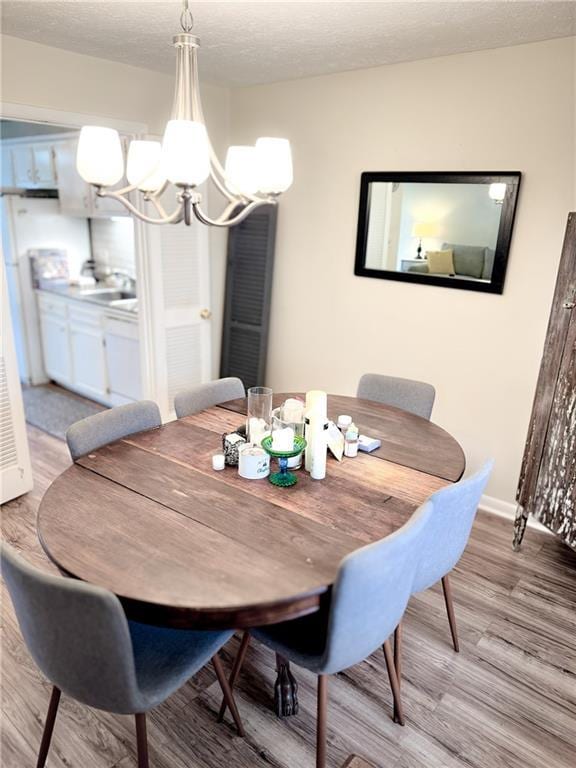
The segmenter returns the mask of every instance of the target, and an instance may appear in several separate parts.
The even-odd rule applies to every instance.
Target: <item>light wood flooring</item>
[[[462,646],[460,655],[453,652],[441,593],[436,588],[412,600],[405,623],[404,688],[406,727],[395,725],[390,718],[391,696],[380,654],[330,680],[328,765],[337,768],[353,753],[377,768],[574,768],[576,764],[576,555],[550,536],[528,530],[521,553],[511,552],[512,523],[480,512],[467,550],[452,579]],[[312,675],[295,668],[300,685],[300,715],[278,721],[270,709],[274,674],[272,653],[255,645],[249,651],[236,696],[248,735],[239,739],[230,724],[215,724],[220,695],[212,671],[204,671],[149,717],[151,768],[214,768],[222,765],[243,768],[312,768],[314,761],[315,696]],[[5,768],[34,766],[51,687],[37,671],[22,642],[10,602],[3,591],[1,765]],[[135,768],[133,719],[93,711],[63,697],[47,768]],[[65,444],[30,426],[29,430],[36,483],[33,492],[4,506],[2,517],[3,536],[37,565],[51,570],[35,534],[35,512],[48,483],[70,464]],[[228,669],[238,644],[235,638],[223,653]]]

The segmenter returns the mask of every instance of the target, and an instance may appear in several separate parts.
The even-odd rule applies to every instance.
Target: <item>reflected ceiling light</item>
[[[225,227],[238,223],[259,206],[276,203],[279,196],[291,186],[293,179],[291,150],[288,140],[279,138],[259,138],[254,146],[234,146],[229,148],[224,169],[218,160],[207,133],[200,99],[197,66],[198,38],[192,34],[193,18],[189,8],[189,0],[184,0],[180,20],[182,32],[174,36],[173,43],[177,52],[175,94],[171,119],[166,126],[162,142],[135,140],[129,146],[126,170],[128,185],[118,189],[109,189],[121,180],[125,172],[121,140],[118,132],[110,128],[86,126],[81,129],[77,155],[77,170],[85,181],[95,186],[97,196],[117,199],[137,218],[149,223],[163,224],[185,222],[188,226],[195,217],[204,224]],[[210,219],[201,208],[202,196],[197,188],[209,178],[229,202],[219,218]],[[170,184],[177,188],[177,206],[170,214],[165,211],[160,198]],[[156,215],[148,215],[128,197],[138,190],[141,200],[153,206]]]
[[[502,205],[505,198],[507,186],[505,183],[492,183],[489,187],[489,195],[492,200],[498,205]]]

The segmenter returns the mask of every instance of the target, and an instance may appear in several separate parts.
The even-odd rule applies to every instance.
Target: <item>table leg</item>
[[[279,718],[283,717],[292,716],[298,714],[299,707],[297,694],[298,690],[298,684],[291,672],[289,660],[276,653],[276,662],[277,678],[275,683],[274,700],[276,713]]]

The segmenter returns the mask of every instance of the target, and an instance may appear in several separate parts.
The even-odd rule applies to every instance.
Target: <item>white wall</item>
[[[280,204],[269,357],[268,384],[280,391],[321,387],[333,392],[353,393],[362,371],[378,371],[430,381],[438,388],[434,419],[456,436],[465,448],[471,468],[488,456],[496,457],[496,468],[487,493],[504,501],[513,501],[568,211],[574,204],[574,39],[558,40],[237,90],[231,94],[233,143],[252,142],[257,135],[286,135],[293,143],[296,183]],[[366,170],[521,170],[523,178],[505,291],[501,296],[353,276],[360,173]]]
[[[1,97],[4,102],[105,117],[146,124],[150,133],[161,134],[170,112],[173,95],[174,80],[172,76],[66,51],[7,36],[1,36],[2,82]],[[218,372],[222,316],[226,236],[224,232],[213,230],[210,235],[212,258],[212,320],[214,373]],[[217,152],[223,157],[228,144],[229,124],[228,89],[207,85],[202,87],[203,106],[209,131]],[[221,204],[216,193],[210,193],[207,210],[214,216]]]

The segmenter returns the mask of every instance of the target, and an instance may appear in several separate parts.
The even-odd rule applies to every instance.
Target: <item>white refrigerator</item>
[[[91,257],[88,219],[61,215],[59,207],[59,200],[52,198],[28,198],[10,194],[0,196],[0,212],[2,227],[2,246],[16,354],[20,379],[24,384],[35,385],[47,382],[43,364],[41,339],[36,297],[33,286],[28,252],[33,249],[58,249],[66,252],[68,258],[70,277],[78,276],[83,263]]]

